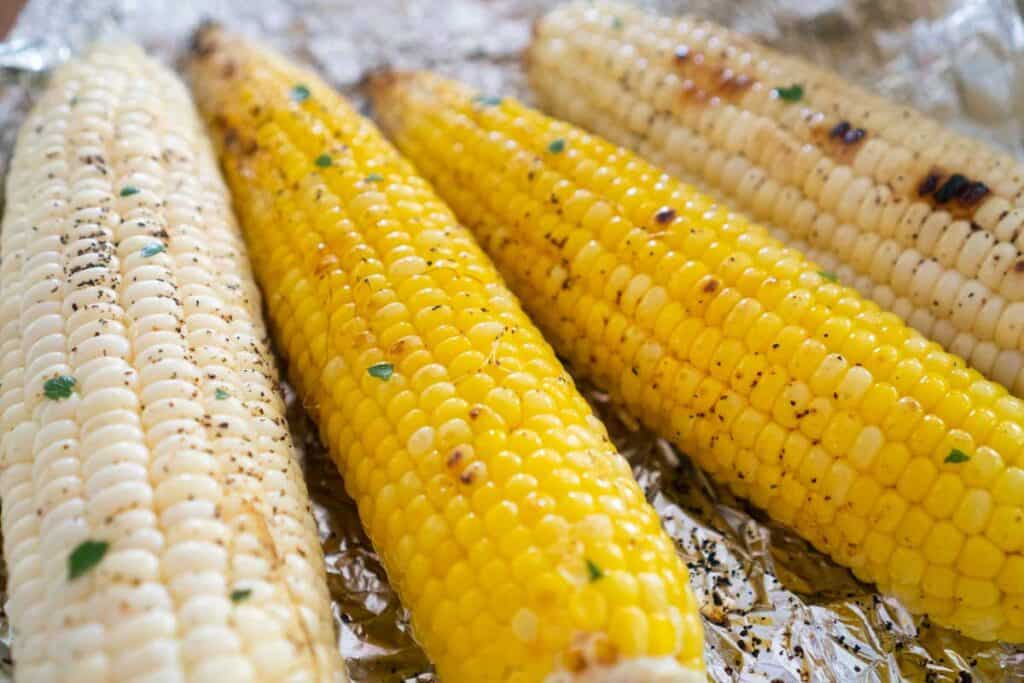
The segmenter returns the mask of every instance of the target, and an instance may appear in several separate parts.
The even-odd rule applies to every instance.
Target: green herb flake
[[[566,144],[564,138],[557,138],[549,143],[547,148],[549,152],[556,154],[561,153],[565,148]]]
[[[301,103],[309,99],[311,94],[309,88],[303,84],[297,84],[291,89],[290,97],[293,102]]]
[[[611,23],[611,27],[616,30],[621,30],[624,26],[624,21],[619,17],[617,16],[612,18]]]
[[[798,84],[794,84],[788,87],[777,87],[773,89],[773,92],[781,99],[788,102],[796,102],[802,99],[804,92],[802,85]]]
[[[368,368],[368,373],[374,377],[387,382],[392,376],[394,372],[394,368],[392,364],[386,362],[382,362],[373,365]]]
[[[325,153],[320,155],[315,159],[315,163],[318,167],[322,168],[326,168],[332,166],[332,160],[331,156]]]
[[[943,461],[946,463],[955,464],[959,464],[970,460],[970,456],[958,449],[953,448]]]
[[[491,95],[479,95],[473,98],[473,103],[483,106],[497,106],[501,104],[504,99],[500,97]]]
[[[166,251],[166,246],[162,243],[152,243],[145,246],[141,249],[141,256],[148,258]]]
[[[223,389],[217,388],[215,391],[215,396],[216,400],[224,400],[229,398],[230,394]]]
[[[237,603],[241,602],[249,598],[252,593],[252,589],[236,589],[230,594],[230,598],[232,602]]]
[[[58,400],[70,398],[76,384],[75,378],[67,375],[62,375],[45,381],[43,387],[46,398],[53,400]]]
[[[604,572],[597,564],[588,558],[586,561],[587,570],[590,582],[595,582],[604,577]]]
[[[134,195],[139,193],[140,191],[139,189],[131,185],[127,185],[122,188],[119,193],[121,197],[126,197]]]
[[[381,182],[385,179],[381,174],[377,173],[372,173],[363,178],[367,182],[375,183],[377,182]]]
[[[86,540],[80,544],[73,550],[68,559],[68,580],[74,580],[84,575],[96,567],[105,556],[109,548],[109,543],[105,541]]]
[[[823,278],[831,282],[838,282],[838,278],[836,274],[832,272],[828,271],[819,271],[818,274]]]

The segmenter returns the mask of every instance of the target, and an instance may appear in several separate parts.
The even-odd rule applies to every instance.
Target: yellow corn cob
[[[803,251],[834,274],[1021,397],[1024,392],[1024,168],[1010,156],[952,132],[907,107],[899,107],[842,81],[835,75],[757,45],[746,38],[705,21],[654,16],[627,6],[600,2],[595,5],[576,3],[557,8],[538,23],[528,57],[530,80],[545,109],[623,145],[766,223],[776,237]]]
[[[1024,641],[1024,404],[852,290],[828,281],[793,250],[630,153],[507,99],[497,103],[435,76],[415,72],[377,80],[373,100],[385,129],[471,228],[557,349],[657,432],[669,437],[708,471],[864,578],[901,597],[911,609],[981,639]]]
[[[260,312],[260,302],[214,155],[184,86],[175,76],[131,46],[102,47],[59,69],[18,136],[8,183],[2,233],[0,298],[0,487],[17,679],[24,682],[334,682],[347,680],[336,648],[321,552],[303,480],[287,428]]]
[[[315,75],[213,27],[198,36],[191,67],[200,104],[214,132],[280,345],[304,400],[310,408],[392,582],[411,614],[414,632],[445,682],[702,681],[702,630],[683,564],[622,458],[541,335],[528,320],[472,237],[379,132]]]

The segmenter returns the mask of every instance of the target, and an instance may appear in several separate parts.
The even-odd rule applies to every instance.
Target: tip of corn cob
[[[431,71],[423,70],[397,70],[385,69],[372,74],[367,80],[366,92],[370,98],[373,108],[374,119],[385,133],[390,135],[402,126],[406,111],[400,103],[412,98],[420,105],[440,106],[447,98],[468,98],[481,95],[462,83],[446,80]]]
[[[201,22],[193,33],[189,43],[189,54],[195,56],[203,56],[216,48],[217,40],[217,35],[221,32],[222,28],[220,23],[212,19],[208,19]]]
[[[386,131],[397,122],[389,115],[395,108],[385,105],[388,101],[396,97],[396,93],[423,76],[424,72],[413,70],[381,69],[368,75],[365,82],[365,92],[370,98],[373,109],[374,120]]]
[[[557,672],[547,677],[544,683],[636,683],[640,681],[644,683],[698,683],[707,679],[703,671],[683,666],[676,660],[666,657],[629,660],[610,667],[592,668],[580,673]]]

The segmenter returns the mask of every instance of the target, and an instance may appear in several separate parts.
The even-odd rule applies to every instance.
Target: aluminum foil
[[[709,674],[713,681],[1024,681],[1024,650],[972,641],[911,615],[894,600],[879,595],[792,534],[714,485],[682,455],[615,409],[599,391],[579,383],[607,425],[688,564],[705,620]],[[130,36],[170,63],[175,62],[195,25],[209,17],[262,39],[316,67],[345,92],[363,102],[359,87],[366,72],[385,66],[434,68],[488,90],[529,98],[518,61],[533,22],[554,0],[373,0],[30,0],[7,41],[0,44],[0,171],[4,171],[17,125],[52,67],[98,37]],[[753,34],[780,49],[802,54],[899,100],[909,102],[948,123],[1024,155],[1024,24],[1012,0],[666,0],[643,3],[670,12],[691,11]],[[435,681],[429,664],[410,633],[406,615],[358,521],[355,507],[289,386],[285,385],[294,437],[300,446],[325,554],[340,647],[357,682]],[[0,612],[0,683],[11,681],[10,625]]]

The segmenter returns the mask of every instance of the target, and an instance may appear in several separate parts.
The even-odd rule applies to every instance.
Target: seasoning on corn
[[[209,142],[181,81],[133,47],[101,47],[59,69],[18,135],[7,187],[0,256],[0,493],[17,680],[76,683],[125,681],[258,682],[347,680],[335,643],[321,552],[301,472],[287,430],[260,313],[260,301]],[[232,602],[238,589],[252,593],[244,605]],[[213,398],[222,388],[235,398]]]
[[[530,81],[544,109],[635,151],[664,168],[764,222],[778,238],[803,252],[837,277],[1020,396],[1024,394],[1024,167],[1009,155],[951,131],[907,107],[896,106],[811,65],[760,46],[745,37],[700,19],[657,17],[629,6],[600,2],[561,5],[538,22],[527,59]],[[622,17],[622,30],[609,27],[610,16]]]
[[[444,681],[481,683],[704,681],[701,625],[682,560],[604,429],[476,243],[435,194],[373,126],[313,74],[213,27],[198,34],[191,66],[198,98],[216,139],[280,345],[305,404],[310,408],[391,580],[411,614],[414,632]],[[310,95],[298,104],[288,94],[300,82]]]
[[[499,106],[476,107],[470,90],[428,73],[387,74],[372,83],[375,109],[389,134],[474,232],[558,351],[654,430],[671,439],[706,470],[867,580],[900,597],[911,609],[981,639],[1024,640],[1024,404],[852,290],[826,279],[797,252],[776,242],[769,234],[624,150],[505,98]],[[553,139],[565,140],[561,154],[546,151]]]

